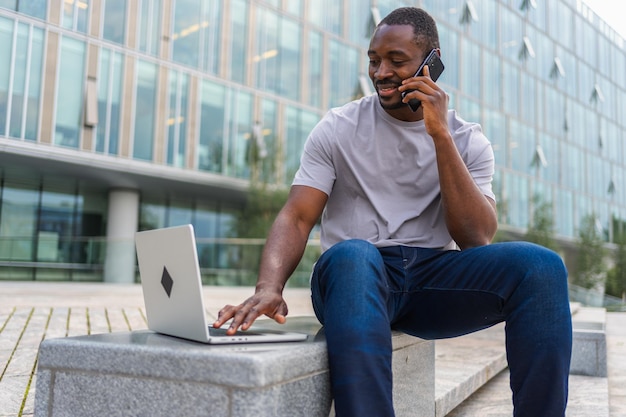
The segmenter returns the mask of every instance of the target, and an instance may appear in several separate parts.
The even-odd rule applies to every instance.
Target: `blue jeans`
[[[567,272],[561,258],[553,252],[540,246],[525,242],[500,243],[459,251],[448,251],[400,246],[377,248],[363,240],[349,240],[335,245],[321,255],[313,271],[311,284],[314,310],[324,327],[328,348],[331,383],[337,417],[359,416],[393,417],[391,360],[392,354],[391,329],[427,339],[449,338],[480,330],[505,321],[507,359],[509,365],[515,417],[564,417],[567,400],[572,333],[567,286]]]

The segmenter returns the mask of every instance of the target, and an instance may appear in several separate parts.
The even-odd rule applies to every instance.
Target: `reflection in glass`
[[[123,45],[125,40],[126,12],[127,5],[126,4],[126,0],[108,0],[104,2],[104,13],[102,35],[104,39]]]
[[[83,84],[75,81],[84,79],[85,48],[85,43],[75,39],[67,37],[62,37],[61,42],[61,49],[59,61],[56,106],[56,121],[54,139],[55,144],[69,147],[78,148],[80,138],[82,113],[83,95]]]
[[[119,138],[121,99],[122,76],[123,66],[123,56],[119,53],[105,48],[101,48],[99,69],[98,86],[98,119],[99,123],[96,127],[96,143],[95,148],[96,152],[107,153],[113,155],[118,154],[119,146]]]
[[[203,80],[202,83],[200,97],[200,122],[198,142],[197,161],[197,169],[215,172],[222,172],[223,160],[223,154],[225,131],[225,124],[224,103],[226,103],[225,96],[225,87],[212,82],[208,80]]]
[[[136,67],[137,71],[137,78],[134,129],[133,158],[151,161],[153,157],[155,118],[157,72],[156,65],[145,61],[139,60]]]

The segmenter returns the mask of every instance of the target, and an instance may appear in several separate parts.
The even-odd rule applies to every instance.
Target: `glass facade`
[[[438,22],[445,71],[439,81],[450,95],[450,104],[466,119],[480,122],[496,153],[495,189],[498,200],[501,227],[522,233],[530,225],[536,195],[551,204],[559,239],[573,240],[583,217],[594,213],[607,241],[611,241],[613,219],[626,220],[626,121],[626,42],[596,17],[580,0],[522,2],[506,0],[134,0],[73,0],[60,2],[0,0],[0,190],[0,270],[9,271],[2,277],[26,279],[100,279],[106,249],[108,189],[136,189],[141,201],[137,218],[141,229],[191,223],[197,227],[203,269],[233,268],[242,249],[220,241],[237,237],[231,224],[242,203],[248,181],[257,180],[285,186],[292,181],[307,134],[328,109],[369,93],[366,50],[375,21],[395,8],[409,4],[426,8]]]

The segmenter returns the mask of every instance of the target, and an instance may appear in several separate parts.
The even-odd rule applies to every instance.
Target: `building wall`
[[[106,255],[109,195],[116,190],[134,190],[140,197],[138,224],[140,229],[194,222],[199,239],[233,238],[230,224],[242,203],[250,178],[288,186],[295,171],[306,135],[326,110],[372,91],[367,75],[367,43],[377,17],[409,2],[397,0],[34,0],[30,1],[0,0],[0,276],[13,279],[102,279]],[[626,145],[626,51],[624,40],[597,18],[580,0],[527,1],[509,0],[424,0],[411,2],[426,9],[437,19],[446,69],[439,81],[451,95],[450,103],[465,119],[479,121],[495,149],[497,169],[494,183],[502,228],[522,234],[531,222],[537,200],[551,204],[559,238],[572,241],[584,216],[593,215],[608,242],[613,239],[613,218],[626,219]],[[236,251],[224,244],[203,260],[205,268],[232,266]]]

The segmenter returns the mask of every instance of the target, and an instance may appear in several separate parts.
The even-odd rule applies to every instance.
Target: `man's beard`
[[[382,108],[386,110],[393,110],[400,109],[406,106],[407,106],[407,104],[402,102],[403,101],[398,101],[394,103],[389,103],[385,104],[379,97],[379,104],[380,102]]]

